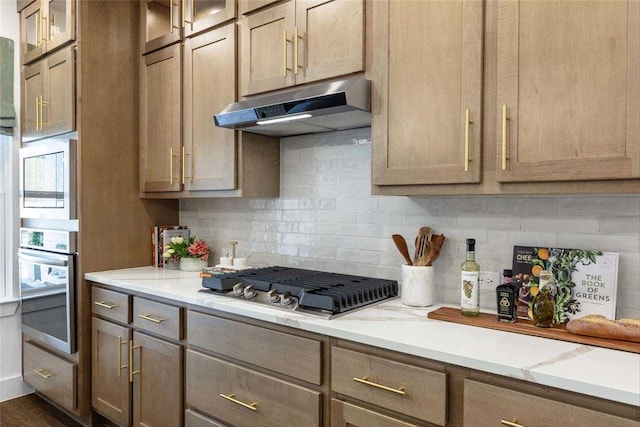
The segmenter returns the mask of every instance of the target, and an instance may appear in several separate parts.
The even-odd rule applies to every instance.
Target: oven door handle
[[[64,260],[56,260],[49,258],[28,255],[23,253],[18,253],[18,257],[23,260],[40,264],[48,265],[53,266],[59,266],[64,267],[68,266],[68,261]]]

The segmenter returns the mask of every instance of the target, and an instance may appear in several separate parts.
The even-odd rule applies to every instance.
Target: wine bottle
[[[475,239],[466,239],[466,261],[461,264],[461,311],[463,315],[475,317],[479,315],[479,278],[480,266],[475,260]]]

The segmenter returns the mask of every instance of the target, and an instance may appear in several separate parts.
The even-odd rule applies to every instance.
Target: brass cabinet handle
[[[121,370],[128,367],[128,365],[122,365],[122,352],[121,354],[123,344],[127,344],[127,341],[122,341],[122,337],[118,335],[117,340],[117,375],[121,377]]]
[[[507,170],[507,158],[508,160],[507,153],[507,122],[509,119],[507,115],[507,105],[503,105],[502,108],[502,170]]]
[[[178,158],[178,154],[174,154],[174,152],[173,147],[170,147],[170,185],[173,185],[173,180],[179,178],[174,177],[174,158]]]
[[[43,97],[41,94],[40,99],[40,130],[43,130],[44,125],[49,125],[49,122],[44,122],[43,106],[45,106],[46,105],[48,109],[49,107],[49,102],[43,101]]]
[[[186,24],[186,13],[185,6],[186,0],[180,0],[181,2],[181,6],[182,20],[181,27],[184,28]]]
[[[108,309],[113,309],[116,307],[118,307],[118,305],[114,304],[110,304],[104,301],[95,301],[94,304]]]
[[[287,75],[287,69],[288,71],[287,64],[287,32],[285,28],[283,31],[283,75],[286,79]]]
[[[48,19],[44,16],[42,16],[41,21],[41,33],[42,41],[43,43],[47,41],[51,37],[45,36],[45,28],[47,28],[47,27],[45,23],[47,20]]]
[[[190,176],[186,176],[186,163],[185,158],[186,156],[190,156],[190,154],[187,154],[186,151],[184,144],[182,147],[182,183],[184,186],[185,182],[185,178],[191,178]]]
[[[236,399],[235,398],[235,394],[231,394],[227,395],[221,393],[221,394],[218,395],[223,398],[253,411],[257,411],[257,402],[256,402],[249,404],[240,401]]]
[[[169,3],[170,11],[170,33],[173,34],[174,27],[173,22],[173,7],[174,3],[173,0],[170,0],[170,5]]]
[[[39,47],[42,43],[41,38],[38,33],[40,29],[41,31],[41,13],[39,10],[36,14],[36,24],[35,28],[36,34],[36,47]]]
[[[193,31],[193,27],[195,19],[195,0],[191,0],[191,8],[190,25],[190,30]],[[185,0],[184,0],[182,1],[187,1]]]
[[[405,395],[406,393],[403,387],[402,387],[398,389],[386,386],[373,382],[369,381],[367,377],[359,378],[355,377],[354,376],[353,381],[387,391],[401,395]]]
[[[166,320],[163,318],[159,318],[153,317],[149,314],[139,314],[138,317],[143,319],[151,321],[155,323],[160,323]]]
[[[35,99],[35,106],[36,124],[36,131],[40,131],[39,112],[40,107],[39,102],[39,97],[38,95]]]
[[[34,372],[43,378],[46,379],[50,378],[50,377],[54,376],[54,374],[50,372],[49,372],[45,369],[33,369],[33,373]]]
[[[509,421],[502,419],[501,422],[501,424],[511,427],[526,427],[522,425],[517,423],[517,419],[513,421]]]
[[[133,376],[140,373],[140,370],[133,370],[133,351],[136,349],[140,349],[140,346],[135,346],[132,339],[131,341],[130,339],[129,344],[129,379],[130,383],[133,383]]]
[[[465,128],[464,139],[465,143],[464,152],[464,164],[465,162],[464,169],[466,173],[469,169],[469,164],[472,160],[470,159],[469,146],[469,126],[473,123],[470,119],[470,110],[466,108],[465,113]]]
[[[298,27],[297,24],[294,28],[294,75],[298,75],[298,68],[302,68],[302,66],[299,66],[298,63],[299,58],[297,57],[299,56],[298,49],[298,40],[303,38],[298,35]]]

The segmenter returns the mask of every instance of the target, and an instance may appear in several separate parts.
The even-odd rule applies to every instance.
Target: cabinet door
[[[294,0],[289,1],[255,13],[240,21],[241,35],[240,65],[241,71],[241,95],[245,96],[290,86],[295,83],[293,68],[293,43],[295,12],[295,5]]]
[[[185,19],[185,36],[189,37],[193,35],[235,18],[237,9],[236,4],[236,0],[182,0],[187,2],[185,8],[187,16]]]
[[[185,44],[184,113],[184,128],[183,183],[186,190],[218,190],[233,189],[237,188],[236,173],[236,134],[234,130],[216,127],[212,117],[235,100],[236,88],[236,31],[235,24],[230,24],[224,27],[187,40]]]
[[[141,30],[141,48],[143,53],[147,53],[179,41],[181,37],[182,20],[181,10],[184,6],[183,0],[143,0],[140,2]]]
[[[640,4],[637,0],[576,2],[570,1],[536,2],[509,1],[499,1],[498,11],[497,106],[499,111],[497,127],[499,138],[497,168],[499,181],[556,181],[640,178]]]
[[[20,12],[20,28],[21,34],[20,41],[22,65],[33,61],[43,54],[45,50],[43,34],[43,20],[42,1],[37,0]]]
[[[294,40],[294,72],[297,84],[305,83],[361,71],[364,70],[364,0],[296,0],[296,24],[298,41]]]
[[[68,132],[75,130],[75,88],[74,55],[73,49],[70,47],[48,57],[46,61],[46,66],[45,95],[40,110],[40,118],[44,135],[48,136]]]
[[[22,79],[21,127],[21,133],[23,141],[27,142],[41,137],[42,133],[40,129],[40,104],[44,91],[45,62],[42,61],[24,68]]]
[[[176,44],[148,55],[144,57],[141,87],[141,145],[141,174],[142,190],[146,192],[171,191],[179,191],[181,187],[179,174],[180,170],[181,130],[181,94],[180,73],[181,61],[180,45]]]
[[[416,424],[408,423],[401,420],[377,413],[340,400],[332,399],[331,404],[331,427],[418,427]]]
[[[481,117],[483,2],[471,0],[444,1],[373,1],[373,79],[375,83],[372,95],[373,185],[388,185],[468,183],[479,182],[481,167]]]
[[[75,12],[75,1],[71,0],[43,0],[47,3],[46,14],[43,18],[43,25],[46,50],[50,51],[74,39],[75,37],[75,26],[74,22]]]
[[[129,358],[128,353],[131,337],[131,329],[114,324],[94,317],[92,321],[92,407],[104,415],[121,425],[131,425],[131,389],[129,379]]]
[[[133,384],[133,425],[143,427],[182,426],[184,417],[182,385],[183,381],[183,359],[181,347],[134,331],[134,348],[132,365],[134,369]]]
[[[280,0],[238,0],[238,6],[240,14],[247,14],[253,11],[279,1]]]

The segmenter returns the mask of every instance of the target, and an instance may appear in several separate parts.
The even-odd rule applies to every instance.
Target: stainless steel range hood
[[[249,99],[231,104],[213,118],[217,126],[277,137],[281,137],[371,126],[370,102],[371,96],[371,82],[360,75],[319,83],[276,93],[256,96]]]

